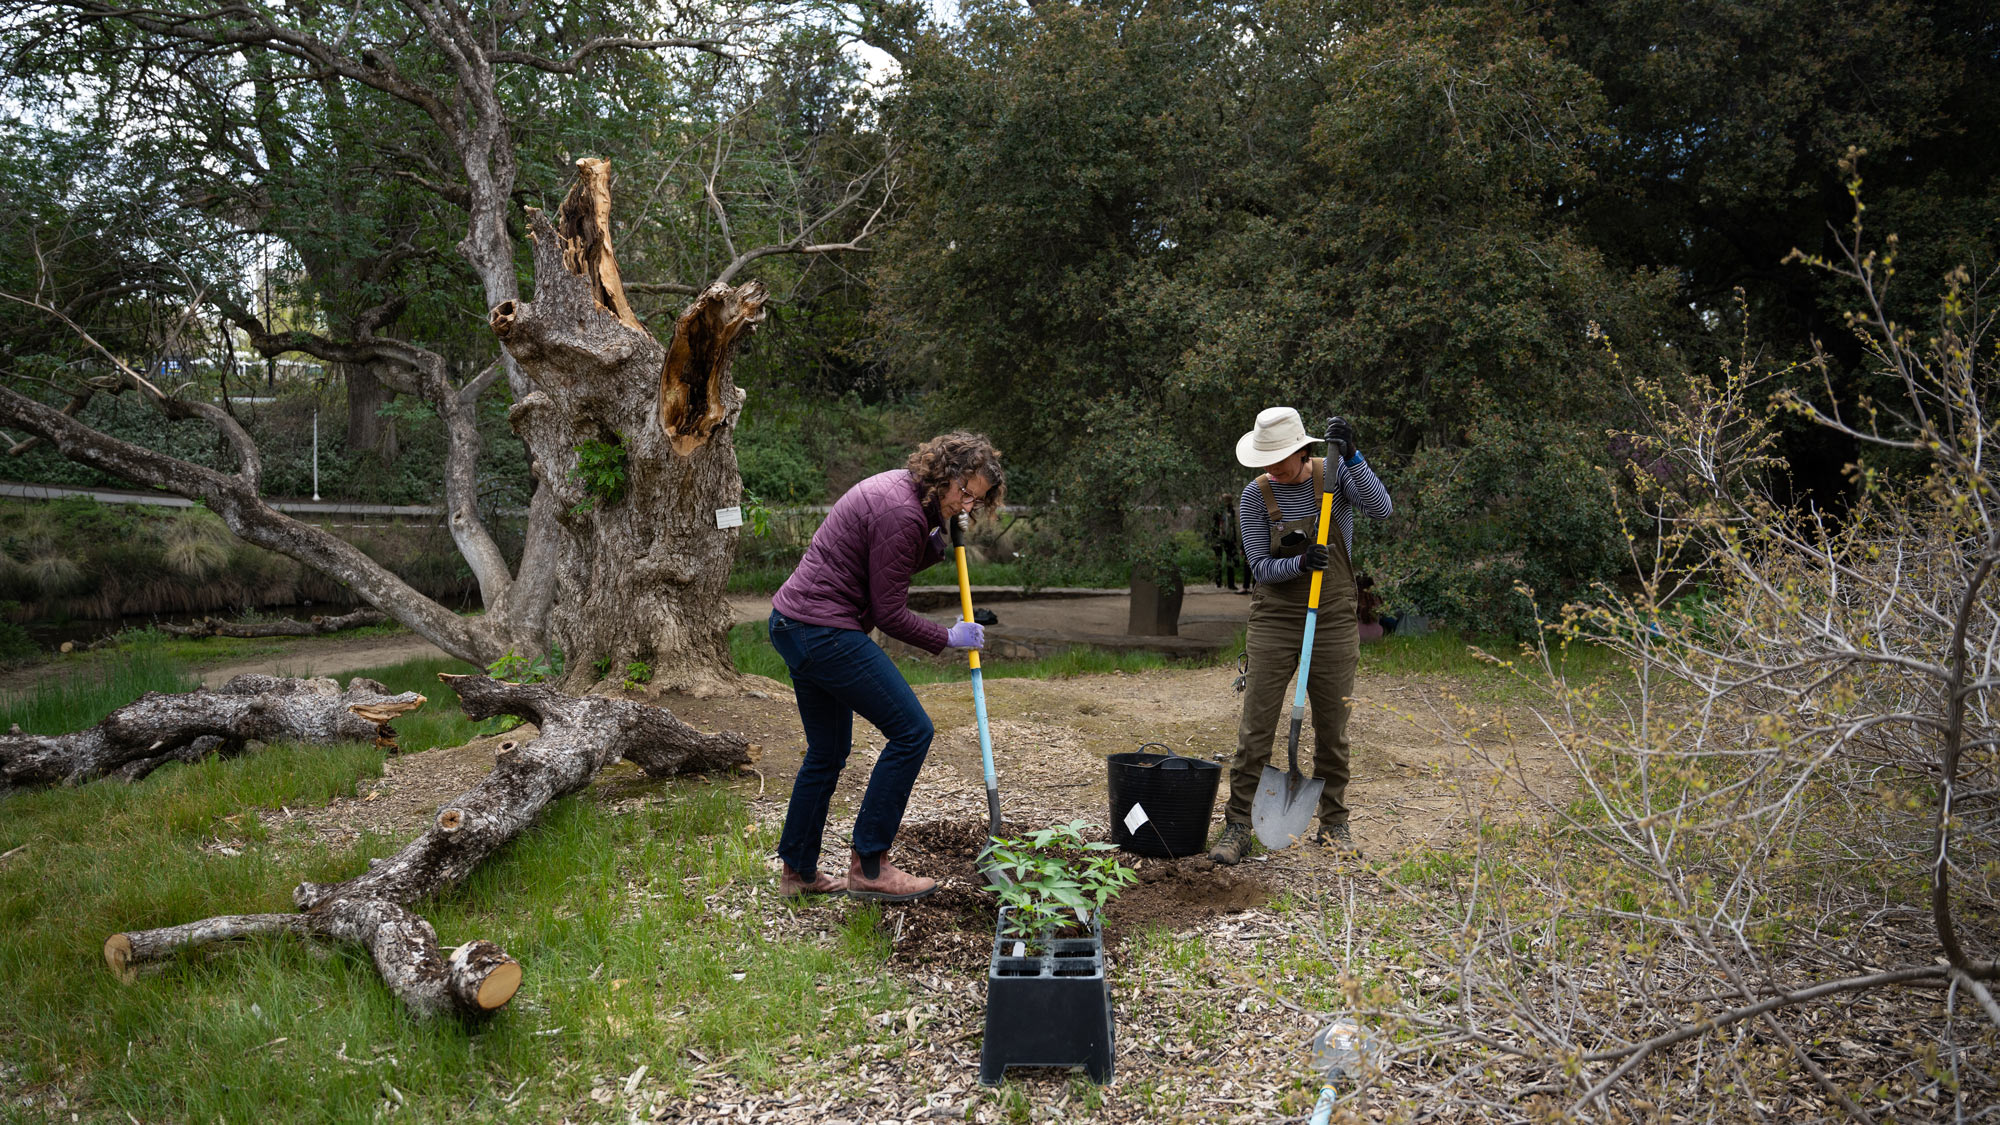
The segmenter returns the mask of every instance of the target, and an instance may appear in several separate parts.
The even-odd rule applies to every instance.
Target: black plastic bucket
[[[1140,855],[1177,858],[1203,852],[1222,770],[1217,763],[1175,755],[1162,744],[1148,743],[1137,752],[1114,754],[1107,759],[1112,844]],[[1135,805],[1143,809],[1146,819],[1134,830],[1127,828],[1127,819]],[[1167,753],[1146,753],[1147,747],[1157,747]]]

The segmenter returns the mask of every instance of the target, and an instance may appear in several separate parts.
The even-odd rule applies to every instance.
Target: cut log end
[[[479,984],[475,994],[475,1003],[481,1011],[494,1011],[507,1004],[517,992],[523,978],[523,971],[519,963],[510,959],[494,967]]]
[[[123,984],[132,984],[137,978],[137,971],[131,963],[132,955],[132,942],[128,934],[118,933],[110,936],[106,941],[104,947],[104,958],[109,969]]]
[[[351,705],[348,710],[364,720],[379,725],[388,724],[400,716],[419,709],[428,702],[427,697],[413,693],[413,698],[406,700],[392,700],[369,704],[359,704]]]

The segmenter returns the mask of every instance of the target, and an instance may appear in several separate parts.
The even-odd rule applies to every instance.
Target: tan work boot
[[[890,902],[907,902],[922,898],[937,889],[936,879],[915,876],[901,870],[888,861],[885,854],[879,858],[876,877],[865,876],[863,858],[857,853],[851,853],[850,867],[846,879],[847,894],[856,899]]]
[[[1248,825],[1230,822],[1225,824],[1209,856],[1214,863],[1233,866],[1250,853],[1254,845],[1254,834]]]
[[[1316,835],[1316,843],[1334,852],[1343,858],[1360,859],[1363,854],[1351,836],[1348,825],[1345,821],[1330,823],[1322,823]]]
[[[847,889],[847,880],[840,876],[817,871],[811,881],[802,880],[787,864],[781,864],[781,875],[779,889],[780,897],[801,898],[811,895],[843,894]]]

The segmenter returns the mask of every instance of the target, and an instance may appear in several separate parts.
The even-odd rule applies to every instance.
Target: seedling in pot
[[[990,886],[1007,909],[1006,936],[1024,939],[1054,936],[1071,927],[1088,927],[1094,913],[1137,879],[1136,873],[1106,853],[1116,850],[1110,843],[1085,841],[1083,833],[1094,825],[1080,820],[1011,837],[996,839],[980,854],[980,869],[992,873]]]

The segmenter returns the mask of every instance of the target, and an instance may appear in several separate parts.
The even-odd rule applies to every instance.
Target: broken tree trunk
[[[293,893],[301,913],[226,916],[164,929],[111,935],[104,950],[108,966],[129,982],[137,965],[169,956],[178,950],[259,934],[300,933],[367,946],[385,982],[416,1016],[488,1013],[509,1001],[521,981],[521,967],[492,942],[474,941],[446,954],[429,924],[407,910],[410,903],[448,890],[529,825],[549,802],[587,787],[601,769],[625,757],[655,778],[727,769],[752,762],[756,748],[738,733],[702,734],[663,709],[627,700],[570,696],[545,685],[514,684],[478,675],[439,677],[457,690],[466,714],[477,721],[508,713],[535,724],[540,735],[528,743],[502,742],[493,772],[478,785],[441,806],[433,826],[394,856],[372,863],[369,870],[339,884],[301,883]]]
[[[239,638],[322,635],[347,629],[382,623],[388,619],[386,614],[376,610],[365,608],[334,617],[314,616],[305,621],[289,618],[273,621],[239,623],[203,618],[189,625],[162,624],[157,627],[171,635],[186,637],[201,637],[216,636]]]
[[[489,322],[520,368],[538,388],[511,407],[510,424],[530,449],[532,471],[560,502],[562,534],[555,568],[559,612],[549,618],[549,646],[566,654],[566,688],[586,690],[603,667],[620,679],[631,664],[645,664],[655,688],[707,692],[734,679],[726,637],[729,621],[724,591],[740,523],[741,483],[732,434],[744,397],[728,375],[733,352],[764,317],[765,290],[759,283],[710,285],[679,318],[669,348],[642,329],[627,305],[610,240],[609,161],[586,159],[554,225],[537,209],[527,211],[535,259],[535,297],[495,306]]]
[[[0,794],[16,788],[81,784],[110,774],[134,781],[169,761],[193,762],[212,754],[236,754],[248,742],[286,739],[315,743],[371,739],[394,750],[392,720],[425,704],[425,697],[415,693],[392,694],[379,682],[356,677],[344,692],[332,679],[291,679],[252,674],[235,677],[222,687],[178,694],[150,692],[82,732],[47,736],[21,733],[17,727],[0,738]]]

